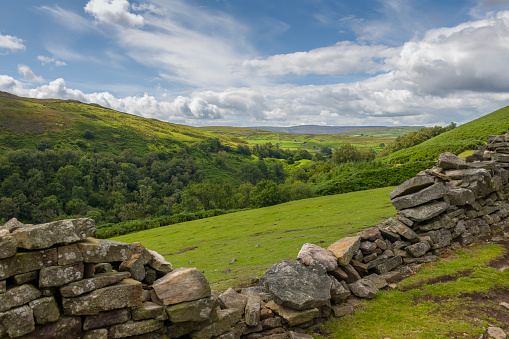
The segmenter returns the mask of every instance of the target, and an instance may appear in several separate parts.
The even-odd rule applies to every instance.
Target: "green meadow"
[[[295,201],[265,208],[245,211],[156,228],[113,238],[112,239],[125,242],[139,242],[145,246],[160,253],[175,267],[195,267],[203,271],[214,289],[223,290],[233,286],[249,283],[252,277],[260,277],[270,266],[284,259],[295,259],[302,245],[308,242],[325,247],[342,237],[354,235],[359,231],[377,225],[384,218],[394,215],[396,211],[390,203],[389,194],[392,187]],[[233,258],[238,260],[232,264],[228,262]]]
[[[318,337],[325,338],[347,338],[352,339],[381,338],[401,339],[412,338],[481,338],[488,326],[495,326],[507,329],[508,310],[498,304],[507,299],[509,287],[509,270],[502,271],[488,266],[489,262],[504,255],[507,251],[503,246],[495,244],[485,244],[461,249],[450,253],[435,263],[427,264],[416,274],[400,282],[395,290],[380,291],[374,299],[362,302],[356,313],[342,318],[329,320],[322,328],[326,334]]]

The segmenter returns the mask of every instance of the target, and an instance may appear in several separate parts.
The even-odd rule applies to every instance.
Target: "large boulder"
[[[390,198],[391,200],[401,196],[413,193],[418,191],[433,184],[435,180],[434,176],[428,175],[418,175],[414,177],[407,180],[398,186],[390,192]]]
[[[325,268],[321,265],[307,266],[299,262],[283,261],[283,262],[273,265],[260,280],[261,284],[266,287],[273,297],[274,301],[279,305],[297,310],[301,310],[328,305],[330,301],[331,280],[327,276]]]
[[[43,249],[48,248],[56,244],[68,244],[80,241],[94,235],[96,230],[95,223],[91,218],[81,218],[79,219],[71,219],[58,221],[42,224],[32,226],[28,226],[16,229],[12,234],[16,239],[19,248],[30,249]]]
[[[424,203],[442,198],[445,192],[444,184],[441,182],[439,182],[423,189],[415,193],[410,194],[392,199],[392,203],[397,210],[400,210],[424,204]]]
[[[319,264],[325,267],[327,271],[331,271],[338,267],[338,261],[336,257],[332,251],[328,250],[316,245],[309,243],[305,243],[302,247],[298,254],[297,259],[304,264],[310,266]]]
[[[330,245],[327,249],[331,251],[338,259],[338,263],[341,265],[347,265],[353,257],[360,247],[361,239],[358,235],[353,237],[346,237],[339,240]]]
[[[211,291],[209,283],[202,272],[201,272],[195,268],[180,268],[174,270],[163,277],[155,281],[152,286],[155,293],[164,305],[168,305],[205,298],[211,295]]]

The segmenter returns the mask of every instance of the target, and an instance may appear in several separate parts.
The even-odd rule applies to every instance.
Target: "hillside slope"
[[[128,148],[137,155],[174,148],[178,145],[191,145],[208,138],[218,138],[222,144],[232,144],[245,143],[241,140],[233,137],[217,135],[191,127],[141,117],[108,109],[94,104],[86,104],[73,100],[37,99],[19,97],[5,92],[0,92],[0,156],[7,151],[23,148],[42,150],[48,148],[72,148],[92,152],[100,152],[107,151],[117,154]]]
[[[459,126],[450,131],[446,132],[413,147],[398,151],[381,158],[382,162],[393,164],[401,164],[409,162],[431,160],[435,160],[440,153],[448,151],[457,154],[469,149],[475,149],[479,146],[485,143],[486,139],[489,135],[504,134],[509,131],[509,105],[472,121]]]

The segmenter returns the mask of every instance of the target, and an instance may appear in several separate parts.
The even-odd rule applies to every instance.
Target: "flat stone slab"
[[[141,335],[148,333],[153,332],[160,330],[164,328],[164,322],[159,320],[151,319],[152,320],[136,321],[130,321],[125,323],[112,326],[109,330],[109,338],[122,338]]]
[[[445,188],[446,188],[445,195],[447,198],[449,203],[452,205],[462,206],[467,204],[471,204],[475,202],[476,198],[474,192],[466,188],[456,187],[446,185]]]
[[[62,298],[62,305],[64,314],[69,315],[92,315],[97,314],[100,312],[129,307],[132,307],[141,305],[142,286],[141,283],[132,279],[125,279],[121,282],[104,288],[98,289],[88,294],[72,298]]]
[[[299,262],[285,261],[274,265],[260,279],[261,284],[266,287],[276,303],[283,306],[297,310],[302,310],[327,305],[331,297],[330,292],[331,286],[331,282],[327,275],[324,267],[320,265],[311,266],[307,266]]]
[[[131,314],[129,309],[120,309],[106,312],[102,312],[96,315],[89,315],[84,318],[83,326],[83,330],[89,330],[101,328],[126,322],[131,319]]]
[[[44,268],[40,270],[39,279],[39,288],[55,287],[59,287],[75,281],[81,280],[83,278],[84,270],[84,264],[81,262],[63,266],[52,266]]]
[[[346,237],[339,240],[330,245],[327,249],[331,251],[338,259],[338,263],[341,265],[347,265],[359,249],[361,241],[360,236],[355,236],[353,237]]]
[[[209,339],[220,335],[232,329],[240,320],[242,316],[240,310],[236,309],[227,309],[223,310],[218,310],[218,320],[204,327],[197,331],[190,333],[191,338],[196,339]]]
[[[8,338],[13,338],[22,336],[31,332],[35,330],[35,324],[32,310],[29,306],[25,305],[5,312],[0,312],[0,336],[3,338],[10,337]]]
[[[400,221],[394,218],[390,217],[384,223],[389,231],[395,233],[396,233],[405,238],[411,241],[418,239],[418,235],[411,229]]]
[[[401,215],[415,221],[422,221],[430,219],[440,214],[446,210],[450,205],[449,203],[442,201],[434,201],[417,207],[406,209],[399,211]]]
[[[17,252],[15,256],[3,259],[0,259],[0,279],[4,279],[12,276],[29,272],[39,270],[45,267],[54,266],[58,264],[57,259],[57,248],[50,249],[41,251]]]
[[[205,298],[211,295],[211,291],[209,283],[202,272],[201,272],[195,268],[180,268],[174,270],[163,277],[155,281],[152,286],[154,292],[164,305],[169,305]]]
[[[314,308],[302,310],[296,310],[288,308],[277,304],[273,301],[271,301],[266,304],[266,307],[272,310],[280,316],[291,326],[296,326],[302,324],[319,317],[321,312],[317,309],[319,308]]]
[[[94,235],[96,230],[95,223],[91,218],[80,218],[78,219],[71,219],[24,227],[16,229],[12,234],[16,239],[19,248],[30,249],[45,249],[57,244],[67,244],[74,243]]]
[[[14,307],[20,306],[38,298],[43,294],[40,291],[32,285],[28,284],[18,286],[7,290],[6,292],[0,295],[0,312],[6,311]]]
[[[89,278],[74,282],[68,284],[60,288],[60,292],[63,297],[74,297],[108,286],[119,282],[130,277],[130,272],[111,272],[110,273],[96,274],[93,278]]]
[[[216,302],[212,296],[196,300],[177,304],[166,307],[166,312],[170,321],[174,323],[179,323],[191,321],[202,322],[208,319],[215,310]]]
[[[390,192],[390,200],[394,199],[397,197],[413,193],[433,184],[435,179],[432,175],[419,175],[405,181]]]
[[[66,338],[73,339],[78,338],[82,338],[83,334],[82,329],[82,324],[81,317],[61,317],[55,322],[40,326],[36,326],[34,331],[25,336],[22,337],[22,339],[43,339]],[[103,339],[98,337],[93,338],[96,339]]]
[[[338,267],[338,262],[337,258],[332,251],[328,250],[316,245],[309,243],[305,243],[302,247],[297,256],[297,259],[304,264],[310,266],[319,264],[325,267],[327,271],[331,271]]]
[[[78,242],[77,245],[81,252],[82,253],[83,261],[87,263],[123,262],[130,259],[135,252],[134,245],[111,240],[98,239],[92,238],[87,238],[86,240]]]
[[[391,200],[392,203],[397,210],[400,210],[424,204],[424,203],[442,198],[444,196],[445,192],[444,184],[441,182],[432,185],[421,190],[415,193],[410,194],[402,196],[396,198]]]

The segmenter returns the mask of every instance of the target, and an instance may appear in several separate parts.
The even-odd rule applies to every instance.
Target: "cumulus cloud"
[[[123,26],[140,27],[144,25],[144,19],[142,15],[136,14],[130,12],[131,6],[128,0],[91,0],[85,5],[84,10],[95,18],[99,23],[116,24]]]
[[[25,42],[21,39],[17,37],[9,35],[4,35],[0,34],[0,50],[5,49],[12,51],[25,50],[26,46],[22,43]]]
[[[50,64],[54,64],[56,66],[64,66],[68,65],[64,62],[53,57],[42,56],[40,55],[36,58],[40,61],[42,65]]]
[[[263,59],[242,58],[242,48],[233,47],[231,41],[241,41],[237,31],[244,27],[227,16],[204,12],[197,13],[199,25],[185,18],[189,10],[188,5],[175,0],[153,1],[154,8],[145,12],[151,19],[146,21],[144,31],[135,27],[118,31],[118,40],[131,58],[160,70],[162,76],[181,82],[186,81],[197,88],[182,94],[160,98],[146,93],[139,96],[116,96],[108,92],[85,93],[68,87],[62,78],[37,87],[7,76],[0,76],[0,89],[19,95],[41,98],[69,98],[101,105],[132,114],[194,125],[225,124],[244,126],[266,124],[282,125],[303,124],[355,125],[427,125],[465,122],[509,104],[509,71],[506,57],[509,53],[509,12],[499,12],[479,20],[466,22],[456,26],[434,29],[397,47],[342,42],[335,45],[305,52],[279,55]],[[300,86],[287,84],[249,83],[242,79],[254,71],[262,81],[265,75],[374,73],[362,81],[315,86]],[[32,76],[38,78],[25,66],[19,71],[27,80]],[[212,35],[213,27],[222,30],[221,34]],[[210,89],[214,84],[223,85]]]
[[[22,64],[18,64],[18,73],[22,75],[26,81],[31,82],[42,83],[46,81],[41,77],[39,76],[36,76],[30,68],[31,67]]]
[[[372,73],[391,70],[386,64],[385,60],[394,56],[399,52],[399,48],[391,48],[381,45],[360,45],[348,41],[344,41],[332,46],[315,49],[308,52],[300,52],[281,55],[277,55],[264,59],[253,59],[244,61],[243,66],[255,69],[259,75],[282,75],[293,73],[298,75],[317,74],[346,74],[360,72]]]

